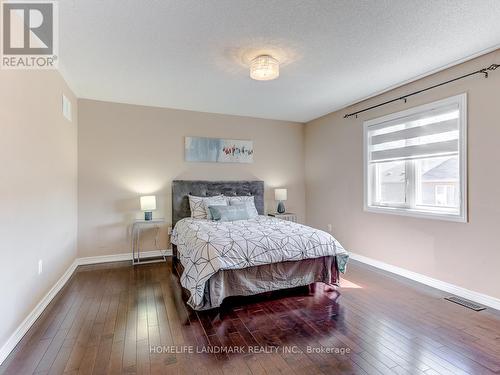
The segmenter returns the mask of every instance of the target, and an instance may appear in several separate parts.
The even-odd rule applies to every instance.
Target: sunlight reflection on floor
[[[362,288],[362,287],[346,279],[341,279],[340,282],[340,287],[343,288],[351,288],[355,289]]]

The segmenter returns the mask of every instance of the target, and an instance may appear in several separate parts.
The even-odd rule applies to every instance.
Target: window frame
[[[364,196],[364,212],[393,214],[403,216],[451,221],[464,223],[468,222],[468,195],[467,188],[468,184],[467,169],[467,92],[454,96],[380,117],[363,122],[363,174]],[[379,205],[373,205],[371,200],[373,191],[374,177],[374,168],[369,168],[368,135],[368,129],[375,126],[380,127],[383,123],[427,112],[451,104],[458,104],[459,114],[459,169],[460,205],[458,214],[450,213],[438,208],[431,210],[424,210],[409,206],[409,203],[403,206]],[[410,189],[408,181],[415,186],[414,175],[413,171],[406,177],[407,185],[406,192],[411,194],[416,195],[416,187]],[[415,203],[415,195],[412,200],[410,196],[411,201]],[[406,165],[413,165],[415,162],[411,162]]]

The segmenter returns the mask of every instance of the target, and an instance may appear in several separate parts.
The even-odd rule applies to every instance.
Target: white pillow
[[[246,207],[248,214],[251,219],[258,217],[258,212],[256,208],[255,203],[254,196],[230,196],[232,197],[228,197],[230,206],[231,205],[239,205],[244,204]]]
[[[227,205],[227,199],[222,195],[215,196],[209,197],[202,197],[190,195],[188,197],[190,206],[191,216],[192,218],[201,219],[207,219],[208,217],[207,215],[208,205]]]

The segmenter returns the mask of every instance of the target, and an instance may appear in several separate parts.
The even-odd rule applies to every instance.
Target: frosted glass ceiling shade
[[[276,59],[269,55],[260,55],[253,59],[250,64],[250,77],[255,80],[264,81],[271,80],[275,79],[279,77],[279,63]]]
[[[140,197],[141,210],[144,211],[151,211],[156,210],[156,197],[154,196],[144,196]]]

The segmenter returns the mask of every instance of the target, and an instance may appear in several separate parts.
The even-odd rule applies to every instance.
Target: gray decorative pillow
[[[190,206],[191,216],[192,218],[201,219],[205,219],[209,218],[207,214],[208,210],[207,208],[208,204],[213,205],[227,205],[227,198],[222,195],[220,195],[209,197],[202,197],[190,195],[188,197]]]
[[[230,206],[239,205],[245,205],[246,208],[250,219],[252,219],[258,217],[258,212],[256,208],[255,203],[254,196],[231,196],[233,197],[228,197],[229,203]]]
[[[231,221],[244,220],[248,220],[249,218],[248,212],[246,206],[244,205],[220,206],[208,206],[212,216],[213,220],[225,222]]]

